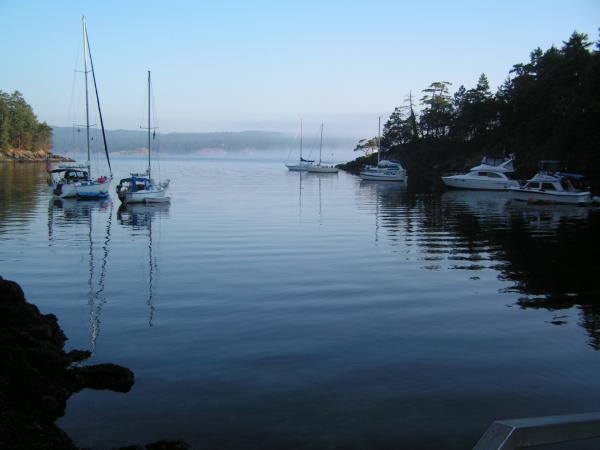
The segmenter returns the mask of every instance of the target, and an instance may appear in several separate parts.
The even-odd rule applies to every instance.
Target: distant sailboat
[[[379,117],[378,134],[378,143],[377,166],[367,166],[360,174],[361,179],[368,181],[389,181],[402,182],[406,181],[406,170],[404,169],[399,161],[389,160],[380,160],[381,150],[381,117]]]
[[[151,72],[148,71],[148,113],[147,122],[148,166],[145,173],[131,173],[131,177],[121,179],[116,189],[119,199],[124,203],[136,203],[167,202],[171,200],[166,194],[170,179],[163,182],[156,182],[151,176],[151,144],[152,140],[151,113]]]
[[[62,198],[74,197],[89,198],[103,198],[108,197],[112,174],[100,103],[93,63],[88,36],[86,18],[82,18],[84,56],[83,58],[84,68],[85,90],[86,138],[87,152],[87,163],[73,163],[59,164],[55,169],[49,169],[53,195]],[[105,153],[110,175],[92,178],[91,173],[90,126],[90,113],[88,89],[88,75],[91,71],[93,80],[96,100],[101,127]],[[88,61],[90,68],[88,72]]]
[[[319,150],[319,161],[316,165],[312,165],[308,167],[307,171],[311,173],[338,173],[338,168],[332,165],[322,164],[322,153],[323,131],[323,122],[321,125],[320,141]]]
[[[291,171],[307,171],[309,167],[313,166],[314,160],[307,160],[302,157],[303,146],[302,133],[302,121],[300,121],[300,138],[299,159],[298,164],[286,164],[286,167]]]

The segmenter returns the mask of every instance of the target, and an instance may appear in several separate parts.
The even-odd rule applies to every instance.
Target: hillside
[[[52,146],[52,130],[45,122],[39,123],[31,107],[25,100],[20,92],[16,91],[11,94],[0,91],[0,160],[30,160],[45,159]]]

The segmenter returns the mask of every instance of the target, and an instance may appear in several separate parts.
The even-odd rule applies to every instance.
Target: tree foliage
[[[366,157],[378,150],[379,146],[379,139],[376,137],[369,139],[361,139],[358,143],[354,149],[354,151],[359,151],[363,152]]]
[[[560,48],[551,47],[545,51],[539,48],[533,50],[527,63],[515,64],[508,77],[495,94],[491,92],[489,82],[485,74],[481,74],[475,87],[468,89],[461,85],[452,96],[449,91],[451,83],[437,80],[423,90],[420,112],[416,113],[411,99],[395,109],[385,125],[382,143],[385,150],[395,152],[401,157],[400,151],[418,146],[423,149],[444,148],[463,148],[516,152],[520,161],[525,161],[532,166],[537,165],[537,160],[547,158],[560,159],[571,165],[595,170],[600,177],[600,60],[600,40],[592,44],[586,34],[574,32]]]
[[[25,100],[20,92],[16,91],[11,94],[0,91],[0,151],[5,152],[15,150],[22,150],[35,151],[42,150],[46,151],[50,149],[52,145],[52,128],[44,122],[39,123],[31,107]]]

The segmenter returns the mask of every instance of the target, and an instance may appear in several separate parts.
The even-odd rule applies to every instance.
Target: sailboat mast
[[[110,174],[111,179],[112,177],[112,170],[109,155],[107,144],[106,137],[100,103],[99,96],[93,63],[91,51],[89,43],[89,38],[87,32],[87,28],[84,16],[84,36],[88,53],[90,63],[90,67],[93,79],[96,99],[102,134],[105,153]]]
[[[85,92],[86,123],[86,134],[87,154],[88,176],[91,180],[90,148],[90,133],[89,110],[88,81],[87,58],[88,51],[86,37],[87,30],[86,29],[86,19],[84,15],[82,18],[82,28],[83,46],[84,52],[83,56],[84,68]]]
[[[378,122],[378,154],[377,159],[378,165],[380,161],[381,145],[381,118],[379,115]]]
[[[151,179],[151,130],[150,132],[151,124],[150,120],[151,118],[151,75],[149,70],[148,72],[148,178]]]
[[[302,120],[301,118],[300,125],[300,149],[299,164],[302,165],[302,129]]]
[[[320,141],[319,152],[319,165],[321,165],[321,163],[322,157],[321,159],[322,151],[322,147],[323,129],[323,122],[321,125]]]

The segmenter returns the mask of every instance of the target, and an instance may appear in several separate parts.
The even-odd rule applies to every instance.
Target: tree
[[[454,96],[454,110],[455,114],[451,133],[454,137],[458,137],[469,140],[480,137],[498,126],[498,110],[496,101],[490,90],[489,82],[485,74],[481,74],[475,88],[467,90],[462,85],[457,91]]]
[[[424,94],[421,99],[421,103],[424,107],[423,111],[420,117],[419,123],[422,134],[426,137],[440,138],[448,135],[453,117],[453,106],[452,99],[449,94],[449,90],[450,82],[442,81],[438,81],[430,84],[430,86],[422,91]]]
[[[0,150],[4,151],[19,150],[27,150],[31,151],[44,150],[48,150],[52,144],[52,129],[45,123],[39,123],[31,107],[25,100],[20,92],[14,91],[11,95],[0,91]]]
[[[382,138],[382,147],[389,149],[406,143],[418,141],[418,132],[417,119],[414,110],[414,106],[412,100],[412,94],[409,92],[409,96],[405,98],[404,105],[400,107],[396,107],[394,111],[384,126]]]
[[[354,151],[362,151],[366,157],[375,152],[379,147],[379,139],[376,137],[374,137],[370,139],[361,139],[358,143],[354,149]]]

